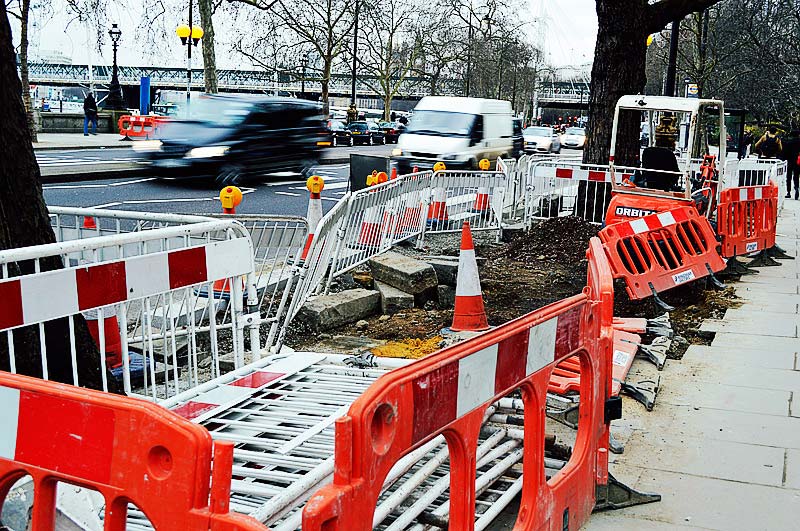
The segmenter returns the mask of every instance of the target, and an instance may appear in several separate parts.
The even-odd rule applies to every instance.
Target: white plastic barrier
[[[0,287],[4,302],[0,307],[0,330],[6,337],[3,354],[11,372],[23,371],[81,386],[81,375],[93,374],[101,378],[103,390],[121,388],[126,393],[160,400],[220,375],[220,359],[228,353],[237,367],[244,364],[246,344],[244,330],[249,330],[249,348],[255,360],[261,356],[252,242],[245,228],[235,220],[88,209],[52,208],[49,214],[59,241],[52,244],[0,251]],[[99,360],[92,359],[80,341],[86,337],[80,315],[86,319],[89,331],[100,353]],[[16,350],[36,344],[37,358],[19,357]]]

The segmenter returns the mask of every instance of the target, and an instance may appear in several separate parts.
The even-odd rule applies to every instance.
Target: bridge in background
[[[219,90],[225,92],[276,93],[300,95],[303,87],[301,77],[295,73],[258,70],[217,69]],[[538,88],[536,98],[538,106],[542,108],[577,109],[588,109],[589,85],[584,81],[563,81],[543,80]],[[150,77],[152,89],[164,89],[183,90],[186,85],[186,69],[173,67],[140,67],[120,66],[119,79],[126,93],[133,93],[133,87],[139,87],[141,77]],[[40,63],[29,63],[29,78],[31,84],[65,87],[88,87],[90,82],[88,65],[79,65]],[[397,98],[417,99],[430,94],[430,84],[425,78],[409,76],[402,81]],[[329,95],[334,96],[351,96],[351,76],[347,74],[333,74],[329,86]],[[456,96],[463,95],[465,86],[462,79],[448,78],[437,81],[437,94]],[[358,76],[356,86],[357,96],[375,98],[382,97],[373,87],[380,86],[376,77]],[[95,65],[92,69],[92,82],[99,86],[107,85],[111,79],[111,66]],[[305,93],[308,97],[321,95],[321,82],[319,78],[305,78]],[[202,87],[203,69],[193,69],[192,76],[195,86]]]

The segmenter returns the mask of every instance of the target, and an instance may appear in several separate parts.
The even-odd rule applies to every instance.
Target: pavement
[[[661,494],[663,501],[594,515],[584,529],[591,531],[622,530],[791,530],[800,528],[800,345],[798,334],[800,320],[800,202],[787,200],[779,219],[777,243],[797,260],[781,260],[782,267],[761,267],[758,275],[746,276],[733,285],[743,301],[741,307],[728,310],[723,319],[703,322],[700,330],[716,334],[710,346],[692,345],[680,361],[669,361],[661,375],[661,388],[654,410],[649,413],[632,399],[625,398],[623,419],[612,424],[612,432],[626,444],[625,453],[612,457],[611,474],[636,490]]]

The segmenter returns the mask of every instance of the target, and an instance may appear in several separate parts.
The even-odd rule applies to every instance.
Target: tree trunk
[[[597,1],[598,30],[590,90],[587,141],[583,159],[585,163],[598,164],[607,164],[609,154],[615,107],[618,100],[622,95],[642,93],[645,85],[645,71],[647,24],[641,23],[644,15],[641,2],[637,0]],[[622,165],[637,165],[639,156],[639,120],[635,113],[626,113],[628,119],[623,121],[618,132],[616,158],[615,163]]]
[[[323,115],[326,119],[329,115],[329,86],[331,75],[331,66],[333,58],[329,56],[324,58],[323,59],[323,70],[321,78],[321,101],[323,108]]]
[[[392,94],[388,90],[383,97],[384,109],[384,113],[383,117],[384,121],[389,121],[391,110],[391,104],[393,100]]]
[[[28,25],[30,9],[30,0],[22,0],[21,5],[21,18],[20,49],[19,53],[20,63],[20,76],[23,89],[22,93],[27,121],[27,126],[30,132],[32,142],[38,142],[35,120],[34,110],[30,95],[30,90],[28,60]]]
[[[211,0],[198,0],[198,7],[201,20],[201,24],[204,31],[202,42],[202,48],[204,67],[204,75],[205,91],[212,94],[218,92],[218,82],[215,55],[215,50],[213,20],[213,8]]]
[[[27,126],[25,108],[20,94],[26,93],[18,79],[10,27],[4,3],[0,19],[0,112],[5,122],[0,131],[0,202],[0,250],[53,243],[55,239],[42,193],[39,168],[33,150],[30,130]],[[68,321],[64,318],[46,322],[45,332],[49,379],[71,383],[72,376]],[[80,383],[87,387],[102,388],[99,354],[84,319],[79,316],[75,320],[75,342]],[[14,329],[14,356],[17,372],[33,376],[42,376],[38,325]],[[17,276],[32,273],[34,265],[31,261],[8,262],[8,276]],[[0,336],[0,369],[8,370],[10,363],[7,335],[4,331]],[[40,261],[41,271],[63,268],[59,257]]]

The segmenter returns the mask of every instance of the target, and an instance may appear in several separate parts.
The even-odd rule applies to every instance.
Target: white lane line
[[[269,187],[281,186],[297,184],[299,180],[292,180],[290,181],[282,181],[266,183],[263,185]]]
[[[155,176],[154,177],[147,178],[103,184],[88,184],[66,185],[55,185],[43,186],[44,189],[60,189],[99,188],[123,186],[156,180]]]
[[[38,164],[42,166],[73,166],[96,165],[110,165],[129,164],[133,164],[133,161],[119,160],[102,160],[58,161],[49,160],[47,161],[38,161]]]
[[[274,194],[279,195],[284,195],[294,197],[298,197],[300,194],[295,193],[291,192],[275,191]]]
[[[321,197],[322,200],[337,202],[341,201],[340,200],[339,198]]]

